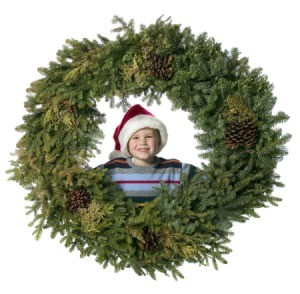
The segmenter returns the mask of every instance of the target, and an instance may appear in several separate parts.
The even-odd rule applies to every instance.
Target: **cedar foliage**
[[[28,113],[17,130],[24,134],[17,144],[16,159],[11,162],[12,167],[9,171],[12,179],[28,190],[28,213],[33,215],[34,235],[39,238],[43,230],[50,229],[53,238],[60,234],[62,243],[71,250],[78,249],[82,256],[94,256],[97,262],[105,267],[110,264],[118,271],[130,267],[139,275],[149,274],[154,279],[156,271],[177,277],[183,277],[178,268],[184,261],[206,265],[212,262],[216,269],[219,262],[226,263],[224,256],[230,252],[229,245],[233,222],[244,222],[251,217],[258,217],[256,209],[277,204],[280,199],[271,195],[275,186],[283,186],[275,172],[277,164],[287,154],[285,143],[291,138],[276,126],[289,118],[284,112],[271,113],[276,100],[272,93],[273,88],[261,69],[250,69],[247,58],[241,57],[237,49],[222,50],[221,45],[204,33],[195,37],[189,28],[182,28],[168,20],[159,19],[148,27],[141,25],[139,33],[135,32],[133,19],[127,24],[121,17],[115,17],[113,22],[119,25],[114,31],[118,33],[114,41],[98,34],[98,40],[67,40],[62,49],[57,52],[57,61],[50,62],[49,67],[38,70],[44,76],[30,85],[25,106]],[[90,168],[88,162],[98,152],[97,143],[104,138],[99,125],[105,123],[105,114],[98,110],[96,102],[103,98],[113,106],[127,108],[129,104],[127,100],[130,95],[139,96],[150,105],[155,101],[159,103],[163,94],[171,101],[175,110],[181,109],[190,113],[190,119],[199,132],[196,136],[201,157],[208,159],[208,164],[202,164],[196,176],[189,182],[183,177],[183,186],[170,190],[162,184],[159,197],[143,206],[135,205],[125,198],[122,192],[104,177],[105,170]],[[245,112],[248,120],[242,130],[233,123],[243,122]],[[250,139],[248,145],[242,136],[244,129]]]

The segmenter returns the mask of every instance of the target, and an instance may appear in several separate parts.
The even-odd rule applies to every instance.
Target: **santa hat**
[[[168,135],[166,127],[163,122],[158,119],[151,113],[138,104],[136,104],[130,108],[124,116],[120,124],[116,128],[113,136],[115,143],[115,150],[111,152],[109,158],[111,160],[118,157],[129,157],[131,156],[128,149],[128,142],[132,135],[139,130],[145,128],[150,128],[157,129],[160,133],[160,138],[161,138],[158,151],[159,152],[163,149],[167,142]]]

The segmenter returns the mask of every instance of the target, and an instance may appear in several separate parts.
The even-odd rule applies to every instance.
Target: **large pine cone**
[[[153,50],[146,48],[144,57],[145,59],[145,63],[146,67],[151,75],[158,79],[165,80],[169,80],[171,77],[173,73],[173,67],[172,65],[173,55],[174,54],[170,53],[163,55],[157,55],[154,50]]]
[[[160,237],[153,232],[152,229],[147,226],[146,225],[143,229],[142,235],[143,239],[143,242],[140,242],[139,245],[142,250],[148,253],[156,249],[160,246]]]
[[[240,146],[244,147],[249,148],[253,147],[256,143],[257,138],[257,130],[256,121],[252,119],[247,119],[243,121],[233,121],[227,122],[226,127],[225,141],[228,148],[232,149],[236,149]]]
[[[71,103],[69,99],[62,99],[64,100],[60,101],[60,104],[65,107],[66,110],[71,113],[75,115],[77,115],[78,110],[78,106],[76,105],[71,105]]]
[[[225,141],[226,146],[231,149],[235,149],[239,147],[251,148],[256,144],[257,140],[257,118],[255,114],[249,106],[241,99],[237,97],[228,96],[226,99],[225,111],[222,113],[225,117],[226,122]]]
[[[85,188],[83,187],[81,187],[79,188],[68,192],[67,196],[66,207],[70,212],[76,212],[81,208],[87,208],[90,201],[90,198]]]

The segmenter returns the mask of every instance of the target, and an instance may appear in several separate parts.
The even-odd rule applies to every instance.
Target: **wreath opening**
[[[189,28],[182,28],[169,20],[160,19],[147,27],[142,25],[139,32],[135,32],[133,19],[128,23],[118,16],[112,21],[120,25],[114,31],[119,33],[114,41],[98,34],[98,40],[69,40],[57,54],[57,61],[49,63],[49,67],[38,70],[44,76],[30,85],[25,106],[28,114],[24,116],[24,123],[16,129],[25,133],[17,144],[16,159],[12,161],[11,178],[29,191],[26,198],[29,202],[28,213],[33,215],[34,236],[39,239],[44,229],[50,229],[52,239],[61,234],[61,242],[72,251],[77,249],[82,256],[94,256],[97,262],[105,266],[112,265],[116,271],[131,268],[139,275],[149,275],[154,278],[157,271],[177,278],[183,276],[178,268],[185,262],[218,266],[218,262],[226,263],[225,255],[230,253],[229,245],[233,222],[244,222],[251,217],[258,217],[256,209],[278,204],[281,199],[272,195],[274,187],[283,187],[275,171],[277,164],[288,153],[284,145],[290,138],[290,134],[283,134],[277,124],[285,122],[289,118],[284,112],[272,113],[276,100],[272,93],[273,87],[260,69],[251,69],[246,58],[240,58],[238,49],[222,50],[221,45],[204,33],[195,37]],[[89,167],[89,161],[98,150],[97,144],[104,138],[100,127],[105,121],[105,114],[98,109],[96,102],[104,99],[113,107],[128,108],[128,99],[130,95],[141,98],[149,105],[160,102],[162,95],[166,95],[175,110],[181,109],[189,113],[189,118],[199,132],[195,137],[202,156],[206,161],[190,181],[182,175],[182,185],[170,190],[163,182],[158,197],[142,206],[129,201],[117,186],[110,183],[103,170]]]

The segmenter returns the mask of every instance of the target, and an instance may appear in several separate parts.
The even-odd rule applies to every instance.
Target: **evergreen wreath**
[[[189,29],[160,18],[155,23],[148,26],[140,26],[140,32],[136,33],[133,19],[128,24],[121,17],[114,17],[113,22],[120,26],[113,30],[118,33],[114,41],[98,34],[98,41],[85,39],[81,41],[70,39],[57,54],[57,62],[50,62],[49,67],[38,70],[44,76],[30,85],[25,106],[28,113],[17,130],[25,133],[17,144],[17,159],[11,161],[11,178],[29,191],[26,199],[32,203],[28,207],[28,214],[33,214],[34,235],[39,239],[43,230],[50,229],[52,238],[60,234],[62,243],[72,251],[77,248],[82,256],[95,256],[97,262],[105,267],[110,264],[118,271],[130,267],[139,275],[149,274],[155,279],[156,270],[176,278],[183,276],[177,267],[186,262],[208,265],[212,263],[216,269],[219,262],[226,263],[224,256],[230,252],[229,244],[233,222],[244,222],[251,217],[258,217],[255,209],[277,204],[281,199],[272,195],[274,186],[283,187],[275,171],[276,165],[287,153],[284,145],[290,138],[290,134],[285,134],[275,125],[287,121],[288,117],[283,111],[273,115],[272,110],[276,100],[272,93],[273,88],[260,68],[250,69],[247,58],[240,58],[236,47],[230,51],[220,49],[221,45],[204,33],[194,37]],[[201,157],[207,160],[190,182],[183,177],[183,185],[172,190],[162,184],[157,199],[142,206],[129,201],[120,190],[105,177],[105,170],[89,167],[89,160],[99,151],[98,144],[104,137],[99,125],[105,123],[105,114],[99,111],[95,102],[105,99],[113,107],[129,108],[128,97],[132,95],[143,99],[149,106],[154,102],[160,103],[163,94],[172,102],[174,110],[181,109],[189,113],[189,118],[199,132],[196,136]]]

